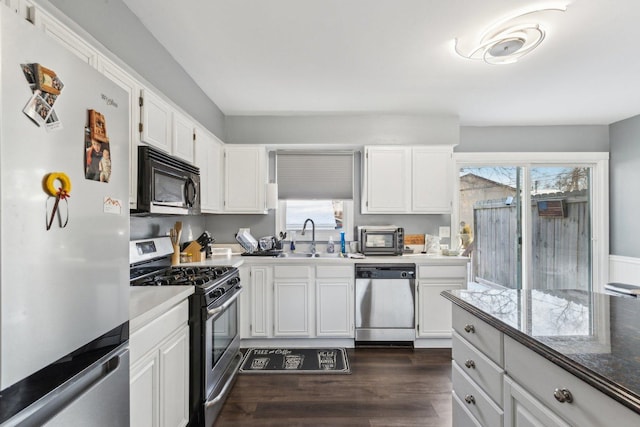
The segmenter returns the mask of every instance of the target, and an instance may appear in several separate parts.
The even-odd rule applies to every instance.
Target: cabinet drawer
[[[482,427],[480,423],[476,420],[469,410],[468,410],[463,402],[457,396],[454,391],[452,394],[452,410],[453,426],[460,427]]]
[[[135,363],[136,361],[150,350],[155,347],[166,337],[179,328],[188,323],[188,300],[184,300],[156,319],[134,332],[130,337],[130,356],[131,364]]]
[[[495,404],[488,395],[477,386],[462,370],[455,362],[452,365],[452,379],[454,392],[468,410],[481,425],[486,426],[503,426],[503,410]]]
[[[467,269],[466,265],[450,265],[446,266],[428,265],[418,265],[418,279],[428,279],[435,278],[433,279],[448,278],[458,278],[466,279]]]
[[[499,331],[485,322],[474,316],[465,310],[453,304],[453,319],[452,317],[453,328],[457,333],[487,356],[500,367],[504,366],[503,353],[503,334]]]
[[[354,267],[352,266],[316,266],[316,278],[354,278],[355,274]]]
[[[640,415],[632,411],[589,385],[558,366],[519,343],[509,337],[505,337],[505,367],[506,373],[551,410],[570,424],[583,427],[594,426],[640,426]],[[561,403],[554,396],[555,388],[567,389],[571,394],[574,401]]]
[[[465,373],[483,389],[493,400],[498,406],[502,407],[503,395],[503,375],[505,371],[501,368],[461,337],[458,333],[453,332],[452,348],[453,358]]]
[[[274,266],[274,278],[311,278],[312,267],[308,266]]]

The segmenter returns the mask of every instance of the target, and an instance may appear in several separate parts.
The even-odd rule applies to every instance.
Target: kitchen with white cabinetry
[[[508,169],[501,153],[561,152],[550,164],[580,164],[580,152],[611,153],[610,173],[590,170],[590,180],[611,190],[611,218],[609,222],[609,194],[593,192],[589,240],[593,243],[594,291],[607,281],[636,282],[639,254],[631,237],[636,226],[629,214],[639,206],[637,197],[628,192],[628,182],[636,182],[638,117],[624,102],[634,88],[615,89],[633,80],[624,74],[639,69],[632,58],[611,77],[595,63],[584,69],[601,71],[588,86],[566,71],[561,58],[545,69],[544,48],[559,41],[572,46],[592,46],[566,38],[573,33],[588,41],[586,16],[601,16],[605,24],[635,32],[625,19],[639,11],[629,0],[623,1],[616,16],[597,2],[554,7],[527,16],[543,19],[542,29],[553,28],[537,49],[514,65],[486,63],[496,59],[491,55],[474,62],[465,56],[471,44],[466,30],[508,15],[511,8],[492,0],[487,7],[473,6],[451,13],[446,7],[439,22],[430,22],[427,40],[456,39],[455,48],[427,51],[430,65],[402,59],[424,35],[411,29],[431,13],[408,4],[391,8],[340,6],[350,30],[370,35],[358,42],[327,45],[336,36],[318,27],[326,12],[275,4],[258,6],[259,26],[239,3],[221,10],[218,2],[166,6],[149,14],[140,0],[116,0],[86,4],[77,0],[2,0],[3,4],[127,91],[130,111],[128,150],[130,154],[129,208],[137,209],[137,146],[149,145],[200,168],[200,216],[131,215],[131,234],[137,238],[164,236],[177,220],[185,223],[180,246],[185,246],[207,229],[215,238],[215,245],[233,245],[236,231],[249,226],[256,237],[288,232],[283,251],[287,252],[295,230],[299,255],[307,252],[312,239],[282,213],[289,207],[287,197],[269,204],[266,188],[278,188],[277,155],[282,151],[348,152],[354,155],[353,196],[345,206],[354,213],[347,227],[347,252],[358,252],[354,226],[394,224],[412,234],[433,237],[453,256],[425,255],[426,247],[393,257],[340,258],[326,253],[331,230],[320,231],[316,244],[321,256],[280,258],[214,256],[194,266],[236,265],[244,290],[238,298],[239,335],[243,348],[344,346],[354,360],[351,384],[359,383],[363,371],[378,371],[381,388],[349,389],[349,382],[341,383],[340,402],[352,408],[363,407],[357,396],[369,395],[368,414],[355,414],[350,423],[455,425],[636,425],[640,410],[638,389],[620,372],[635,372],[634,360],[619,355],[630,339],[626,325],[613,322],[628,314],[634,301],[601,303],[599,293],[592,294],[591,331],[557,337],[536,328],[541,303],[524,295],[520,305],[531,312],[507,318],[478,303],[494,284],[476,282],[473,246],[470,258],[457,256],[460,243],[462,194],[458,153],[482,166]],[[145,291],[157,308],[143,320],[131,313],[131,425],[186,425],[189,421],[189,361],[191,322],[183,313],[189,297],[184,295],[167,306],[160,287]],[[355,344],[354,264],[380,262],[415,264],[415,337],[410,348],[364,348]],[[319,395],[307,395],[308,377],[294,397],[284,387],[274,398],[275,381],[240,375],[238,387],[229,382],[230,404],[219,414],[221,426],[258,420],[282,424],[308,422],[308,418],[339,424],[347,410],[331,401],[331,410],[316,410],[330,400],[322,385],[313,384]],[[452,351],[451,373],[430,379],[432,386],[417,383],[438,369],[433,364],[407,374],[402,369]],[[199,11],[188,16],[188,28],[208,28],[206,54],[194,62],[195,41],[185,41],[184,10]],[[389,370],[413,392],[402,401],[393,400],[405,392],[383,382]],[[447,77],[423,85],[417,78],[448,64]],[[287,48],[291,58],[306,58],[303,66],[290,63],[268,47]],[[362,31],[362,26],[376,22],[376,28],[389,28],[384,42],[376,42],[376,31]],[[379,70],[393,77],[396,86],[379,91],[371,82],[384,86]],[[294,30],[281,18],[294,12],[305,25]],[[357,66],[370,44],[379,50],[363,68]],[[518,188],[524,193],[545,183],[523,178]],[[599,99],[600,112],[590,114],[584,95]],[[410,94],[412,101],[383,100],[383,94]],[[579,48],[561,57],[582,64]],[[266,68],[252,59],[281,57]],[[347,77],[348,85],[334,88],[338,73]],[[351,57],[354,75],[339,66]],[[366,352],[373,352],[374,366],[363,364]],[[530,266],[533,256],[524,249],[523,263]],[[323,79],[313,82],[311,70],[321,71]],[[411,42],[394,39],[402,33],[411,34]],[[593,27],[596,41],[609,37]],[[584,302],[584,297],[562,295],[566,300]],[[412,24],[393,13],[417,17]],[[358,50],[332,57],[344,47]],[[406,23],[402,31],[393,30],[396,21]],[[628,354],[638,355],[638,348],[625,348]],[[263,43],[260,52],[254,50],[255,40]],[[338,104],[323,104],[331,95]],[[448,108],[424,104],[433,100]],[[315,35],[296,33],[304,27]],[[288,37],[273,40],[286,29]],[[162,25],[164,11],[172,17]],[[619,64],[615,57],[601,63]],[[309,409],[301,416],[295,406]],[[446,23],[446,38],[438,28]],[[333,64],[333,72],[318,64]],[[520,78],[521,85],[504,85]],[[384,48],[395,46],[392,57]],[[602,55],[616,55],[613,48]],[[261,390],[260,397],[247,390]]]

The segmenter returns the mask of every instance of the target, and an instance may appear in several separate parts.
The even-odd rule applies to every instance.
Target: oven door
[[[210,306],[206,310],[206,319],[204,329],[205,374],[206,378],[205,385],[205,417],[207,421],[214,419],[221,408],[222,404],[232,385],[235,378],[241,357],[239,350],[240,344],[238,318],[238,297],[242,291],[241,287],[223,301]]]

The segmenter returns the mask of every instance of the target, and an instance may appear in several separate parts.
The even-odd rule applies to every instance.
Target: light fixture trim
[[[526,12],[512,17],[501,20],[484,31],[478,43],[466,54],[461,51],[458,38],[454,38],[454,51],[463,58],[473,60],[481,60],[489,64],[499,65],[514,63],[540,45],[546,36],[546,30],[539,24],[534,22],[517,22],[526,15],[528,20],[532,14],[548,11],[555,11],[566,12],[566,6],[562,7],[549,7]]]

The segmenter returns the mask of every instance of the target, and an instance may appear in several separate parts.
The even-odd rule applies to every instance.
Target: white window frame
[[[343,201],[343,226],[341,230],[320,230],[316,229],[315,237],[317,242],[323,243],[328,241],[329,237],[333,237],[334,243],[339,244],[341,231],[345,231],[345,239],[348,243],[353,240],[354,220],[354,204],[353,200],[345,199],[335,199]],[[306,230],[305,235],[301,235],[301,230],[286,230],[286,200],[279,200],[275,218],[275,227],[276,231],[287,231],[287,240],[291,240],[291,231],[296,231],[296,242],[311,242],[312,236],[310,225]]]
[[[592,276],[592,289],[596,292],[603,292],[609,276],[609,199],[608,195],[609,185],[609,152],[568,152],[546,153],[518,152],[484,152],[482,153],[453,153],[454,165],[452,178],[454,183],[453,206],[451,218],[451,224],[459,224],[459,169],[464,168],[487,166],[519,166],[528,170],[533,167],[553,165],[573,167],[587,166],[592,169],[591,184],[591,202]],[[531,289],[531,270],[532,256],[531,252],[532,242],[531,232],[532,228],[530,212],[523,210],[522,261],[523,276],[522,281],[522,289]],[[523,189],[530,189],[529,174],[524,173]],[[524,191],[523,196],[529,197],[529,191]]]

